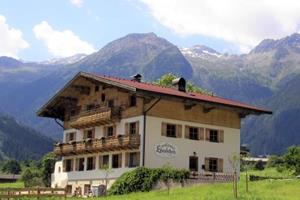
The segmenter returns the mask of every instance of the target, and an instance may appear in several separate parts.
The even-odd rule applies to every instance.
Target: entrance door
[[[189,161],[189,169],[190,171],[194,171],[198,172],[198,157],[196,156],[190,156]]]

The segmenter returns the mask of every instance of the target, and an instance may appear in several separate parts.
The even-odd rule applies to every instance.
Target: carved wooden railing
[[[119,135],[115,137],[110,137],[98,139],[88,139],[83,141],[64,143],[59,143],[54,145],[54,153],[59,156],[72,155],[83,154],[87,153],[102,152],[112,151],[125,150],[138,149],[140,145],[140,137],[139,135],[135,135],[127,136]]]
[[[101,107],[103,108],[92,109],[94,110],[83,111],[78,114],[78,115],[71,117],[69,121],[68,122],[68,126],[74,128],[79,129],[91,127],[110,123],[117,121],[120,119],[121,111],[120,107],[115,107],[111,108],[107,107]]]

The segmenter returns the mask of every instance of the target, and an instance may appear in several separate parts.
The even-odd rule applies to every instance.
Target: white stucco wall
[[[165,164],[169,164],[174,167],[179,168],[189,168],[189,157],[195,153],[199,160],[198,166],[199,168],[199,172],[203,172],[202,167],[205,163],[205,157],[223,158],[224,165],[223,166],[223,172],[228,173],[232,173],[232,168],[229,159],[235,154],[239,155],[240,149],[240,130],[238,129],[203,124],[167,119],[159,118],[157,117],[147,116],[146,123],[146,147],[145,166],[150,167],[161,167]],[[224,143],[215,143],[203,140],[192,140],[184,138],[184,125],[194,126],[199,127],[216,129],[220,129],[224,130]],[[161,123],[163,122],[182,125],[182,138],[174,138],[163,136],[161,134]],[[159,144],[161,143],[168,143],[173,145],[177,147],[177,151],[175,156],[171,158],[167,158],[158,156],[155,152],[155,145]]]

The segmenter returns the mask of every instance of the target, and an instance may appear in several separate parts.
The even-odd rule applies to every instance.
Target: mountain
[[[46,153],[52,150],[53,140],[47,137],[42,135],[34,130],[23,125],[19,123],[13,118],[0,113],[0,160],[6,159],[8,158],[20,160],[29,159],[38,159],[42,157]]]
[[[243,120],[242,137],[242,142],[248,144],[254,154],[282,153],[288,145],[299,144],[296,134],[298,127],[300,105],[298,88],[300,67],[300,34],[294,34],[278,40],[270,39],[264,40],[259,44],[248,54],[236,55],[223,54],[203,45],[198,45],[188,48],[179,48],[165,39],[159,37],[153,33],[130,34],[109,43],[98,51],[90,55],[85,56],[69,64],[66,57],[66,61],[61,60],[44,63],[25,62],[6,59],[4,67],[0,65],[0,110],[12,115],[18,120],[38,130],[44,134],[56,138],[61,138],[61,128],[51,120],[36,117],[35,112],[42,105],[59,89],[79,71],[97,72],[108,75],[128,78],[134,74],[139,73],[143,74],[143,80],[152,81],[169,72],[185,77],[198,85],[211,91],[217,95],[269,108],[275,113],[271,116],[249,117]],[[29,71],[28,69],[35,69],[34,73]],[[27,70],[28,77],[23,71]]]
[[[49,65],[63,65],[72,64],[77,62],[81,60],[87,56],[86,54],[75,54],[75,55],[67,57],[59,58],[55,58],[40,62],[40,64]]]
[[[54,70],[50,73],[37,73],[35,79],[29,82],[18,84],[11,81],[8,88],[7,84],[9,80],[0,82],[0,89],[3,88],[3,95],[0,94],[0,109],[16,117],[17,119],[47,135],[57,138],[61,137],[61,128],[52,120],[37,117],[35,114],[39,107],[45,103],[59,89],[71,78],[79,71],[99,72],[108,75],[117,76],[127,78],[134,74],[138,73],[147,74],[146,79],[151,80],[158,78],[163,74],[171,72],[188,78],[192,78],[192,67],[176,46],[164,39],[157,36],[153,33],[145,34],[130,34],[122,38],[116,40],[108,44],[98,51],[72,64],[58,66],[46,65],[48,68],[52,66]],[[17,73],[14,75],[16,80],[21,79],[22,73]],[[40,65],[41,69],[44,65]],[[15,80],[11,77],[10,80]]]
[[[147,79],[152,80],[158,78],[162,75],[170,72],[184,76],[191,79],[193,73],[191,65],[189,63],[181,53],[177,47],[166,40],[157,36],[153,33],[148,33],[146,34],[130,34],[126,36],[109,43],[97,52],[88,56],[75,64],[72,67],[79,70],[99,72],[105,74],[116,76],[127,77],[138,73],[143,74],[147,74]]]

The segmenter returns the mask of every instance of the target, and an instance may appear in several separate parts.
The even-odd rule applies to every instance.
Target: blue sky
[[[300,12],[299,2],[291,0],[277,1],[268,7],[268,0],[260,0],[265,4],[250,3],[246,1],[240,0],[244,4],[240,4],[235,0],[220,1],[212,0],[177,0],[105,0],[30,0],[22,1],[10,0],[8,1],[0,1],[0,56],[5,55],[12,56],[26,60],[38,61],[56,57],[62,57],[81,52],[90,53],[99,49],[109,42],[130,33],[136,33],[153,32],[180,47],[187,47],[197,44],[203,44],[211,47],[221,52],[237,53],[246,52],[264,38],[279,38],[299,31]],[[226,2],[225,5],[219,2]]]

